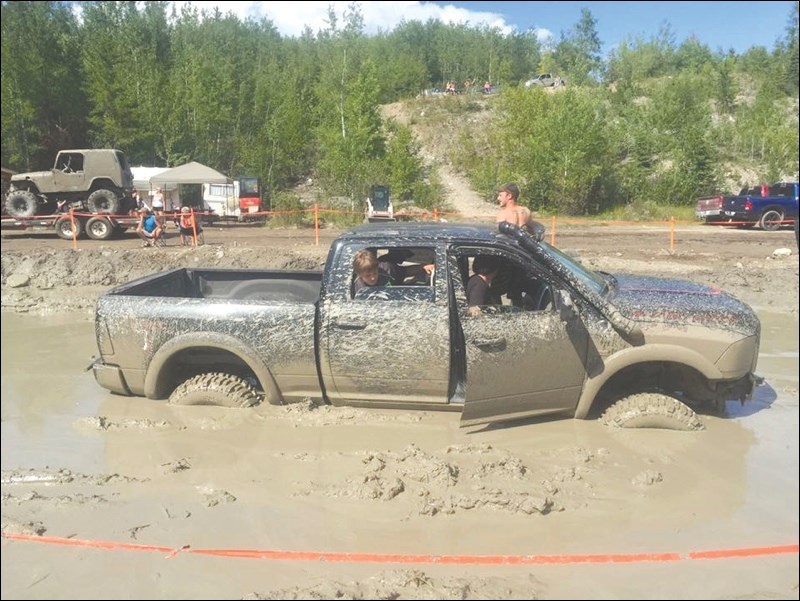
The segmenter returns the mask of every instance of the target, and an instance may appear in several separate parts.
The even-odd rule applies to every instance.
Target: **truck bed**
[[[308,303],[315,303],[319,296],[322,277],[322,271],[258,270],[248,269],[179,268],[141,278],[116,288],[108,294],[117,295],[179,298],[269,301],[278,301]]]

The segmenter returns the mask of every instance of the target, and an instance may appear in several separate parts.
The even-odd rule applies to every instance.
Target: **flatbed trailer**
[[[137,227],[139,220],[139,216],[119,216],[100,214],[75,214],[71,217],[68,213],[52,214],[24,218],[3,215],[0,224],[3,229],[20,229],[44,231],[54,231],[61,239],[72,240],[74,236],[80,239],[85,235],[90,239],[99,240],[105,240],[132,227]]]

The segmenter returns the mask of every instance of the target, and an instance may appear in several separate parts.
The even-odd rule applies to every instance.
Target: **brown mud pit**
[[[2,598],[341,598],[346,599],[637,598],[798,598],[798,261],[793,233],[678,225],[672,252],[668,226],[558,226],[556,243],[596,269],[677,277],[708,283],[729,291],[754,307],[764,327],[758,373],[767,379],[749,404],[728,403],[726,416],[702,415],[705,431],[612,430],[595,421],[550,418],[461,430],[456,412],[413,412],[330,407],[309,401],[286,407],[262,406],[249,410],[180,406],[107,394],[84,369],[96,351],[91,313],[97,295],[110,286],[169,267],[198,266],[321,269],[335,229],[322,229],[318,247],[312,229],[282,230],[244,226],[207,229],[204,247],[143,248],[134,236],[106,242],[79,240],[78,249],[52,235],[3,231],[2,248],[2,534],[157,546],[182,552],[68,546],[2,539]],[[329,553],[326,560],[216,556],[190,553],[205,549]],[[795,551],[701,560],[689,558],[694,551],[766,548],[793,544]],[[678,553],[678,560],[614,561],[613,554]],[[554,557],[552,563],[489,563],[490,558]],[[371,553],[366,561],[338,554]],[[463,562],[441,563],[443,556],[460,556]]]

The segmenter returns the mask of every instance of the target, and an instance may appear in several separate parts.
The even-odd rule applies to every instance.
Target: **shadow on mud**
[[[766,409],[769,409],[778,397],[777,392],[766,380],[763,384],[755,388],[752,399],[744,403],[735,400],[726,402],[725,413],[722,417],[731,418],[740,418],[749,416]]]

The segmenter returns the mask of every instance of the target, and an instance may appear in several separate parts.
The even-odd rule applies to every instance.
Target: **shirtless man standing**
[[[520,227],[526,227],[532,220],[531,212],[527,207],[516,204],[519,197],[519,188],[517,184],[513,183],[508,183],[500,186],[497,197],[500,209],[496,221],[501,222],[505,221]]]

